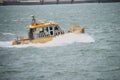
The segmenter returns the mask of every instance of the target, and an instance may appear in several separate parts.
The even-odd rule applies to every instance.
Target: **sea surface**
[[[18,5],[8,6],[0,6],[0,80],[120,80],[120,3],[85,3],[83,4],[71,4],[49,5],[22,5],[16,6]],[[57,22],[62,29],[67,30],[70,28],[72,23],[76,22],[80,24],[80,26],[85,28],[85,34],[76,35],[74,34],[65,34],[67,35],[57,37],[51,42],[43,44],[29,45],[12,46],[10,42],[18,36],[27,36],[28,29],[27,27],[31,22],[31,15],[35,16],[36,20],[41,21],[53,21]]]

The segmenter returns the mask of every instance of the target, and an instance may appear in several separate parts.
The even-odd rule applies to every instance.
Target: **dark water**
[[[40,5],[32,6],[0,6],[0,80],[120,80],[120,7],[120,3],[89,3],[89,4],[57,5]],[[81,26],[84,26],[86,30],[86,33],[90,35],[91,37],[95,39],[95,42],[89,43],[75,42],[70,44],[58,46],[48,47],[49,46],[43,47],[39,46],[37,47],[33,46],[23,47],[22,46],[18,48],[16,47],[6,47],[17,35],[22,35],[26,36],[27,28],[24,26],[26,26],[31,22],[31,18],[30,15],[35,15],[38,20],[53,20],[60,24],[61,28],[65,29],[65,30],[69,29],[72,22],[79,22]]]

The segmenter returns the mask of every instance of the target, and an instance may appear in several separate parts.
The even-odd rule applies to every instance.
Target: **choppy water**
[[[56,5],[49,5],[17,6],[0,6],[0,80],[120,80],[120,7],[120,3],[86,3],[88,4]],[[55,38],[51,43],[24,46],[21,45],[16,47],[11,46],[11,42],[17,35],[21,35],[26,36],[28,31],[26,27],[31,21],[31,19],[30,15],[35,15],[37,19],[38,20],[42,20],[47,21],[51,20],[56,21],[60,25],[62,29],[66,30],[70,28],[71,23],[75,22],[79,22],[81,26],[85,27],[86,31],[86,34],[78,35],[70,34],[60,37]]]

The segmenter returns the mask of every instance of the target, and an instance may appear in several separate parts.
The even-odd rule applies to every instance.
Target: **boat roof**
[[[32,29],[35,28],[39,28],[50,27],[48,26],[54,27],[58,25],[58,24],[54,22],[50,23],[51,22],[47,23],[44,22],[40,23],[33,23],[27,27]]]

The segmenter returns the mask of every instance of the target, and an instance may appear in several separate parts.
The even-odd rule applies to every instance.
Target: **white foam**
[[[38,44],[34,44],[24,45],[20,45],[12,46],[12,41],[6,42],[0,42],[0,47],[14,47],[18,48],[31,47],[29,46],[36,47],[50,47],[57,46],[61,46],[74,43],[77,42],[88,43],[95,42],[95,41],[92,37],[87,34],[81,34],[67,33],[68,34],[58,36],[53,39],[53,40],[46,43],[40,44],[42,43]]]
[[[0,47],[7,47],[12,46],[12,41],[0,41]]]

